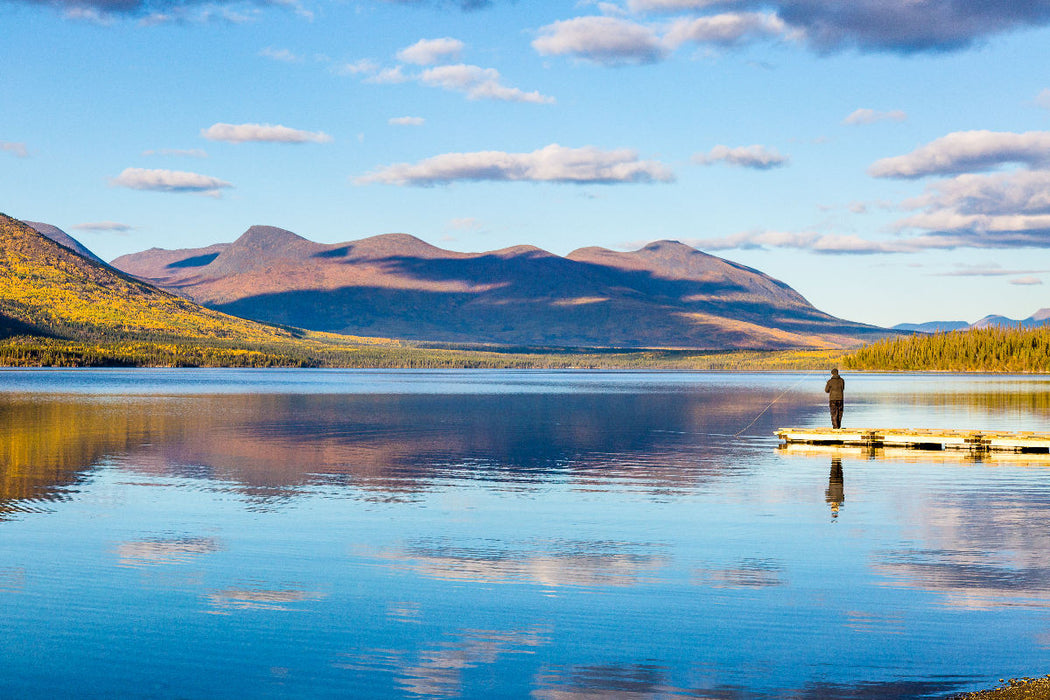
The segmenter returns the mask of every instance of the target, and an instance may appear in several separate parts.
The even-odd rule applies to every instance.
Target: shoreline
[[[947,700],[1044,700],[1050,697],[1050,674],[1042,677],[1025,677],[1006,680],[1000,679],[1001,685],[994,688],[951,695]]]

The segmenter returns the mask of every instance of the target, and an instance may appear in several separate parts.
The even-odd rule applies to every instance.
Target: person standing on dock
[[[844,402],[844,381],[839,375],[838,368],[830,370],[832,375],[826,383],[825,392],[829,394],[829,404],[832,426],[833,429],[840,429],[843,412]]]

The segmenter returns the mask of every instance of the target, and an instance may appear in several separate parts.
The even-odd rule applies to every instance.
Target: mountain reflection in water
[[[376,498],[408,497],[438,480],[465,476],[524,487],[556,477],[570,479],[585,487],[623,479],[655,491],[695,488],[698,484],[744,467],[716,444],[729,439],[769,402],[768,391],[746,391],[715,395],[684,394],[669,402],[666,396],[641,393],[562,395],[528,394],[461,396],[453,395],[322,395],[248,394],[170,397],[14,398],[1,396],[0,513],[60,498],[101,461],[114,461],[134,472],[158,476],[188,476],[229,482],[261,501],[294,496],[303,487],[313,485],[352,486]],[[668,437],[675,434],[712,435],[710,449],[668,448]],[[785,422],[797,419],[779,409],[770,414]]]

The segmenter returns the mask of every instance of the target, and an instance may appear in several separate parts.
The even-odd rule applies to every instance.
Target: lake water
[[[1050,673],[1050,457],[1011,455],[979,461],[945,453],[870,455],[856,449],[778,449],[774,428],[828,424],[823,375],[611,372],[232,370],[4,370],[0,383],[0,697],[662,698],[919,698],[997,685],[1000,678]],[[847,374],[845,427],[946,427],[1050,431],[1050,382],[1045,378]]]

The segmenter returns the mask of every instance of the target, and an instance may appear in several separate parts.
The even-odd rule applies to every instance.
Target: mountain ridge
[[[1030,328],[1045,325],[1050,325],[1050,307],[1040,309],[1025,319],[1013,319],[997,314],[990,314],[972,323],[964,321],[933,321],[921,323],[903,323],[893,326],[891,330],[932,333],[973,328],[999,327],[1008,328]]]
[[[788,285],[754,269],[704,253],[677,241],[655,241],[637,251],[619,252],[597,247],[581,248],[563,257],[527,244],[479,253],[447,251],[404,233],[384,234],[341,243],[321,244],[277,227],[253,226],[232,242],[178,251],[150,250],[119,257],[112,262],[115,267],[209,307],[256,320],[330,332],[435,342],[557,347],[652,347],[718,349],[773,349],[795,347],[843,347],[886,334],[884,329],[835,318],[818,310]]]

